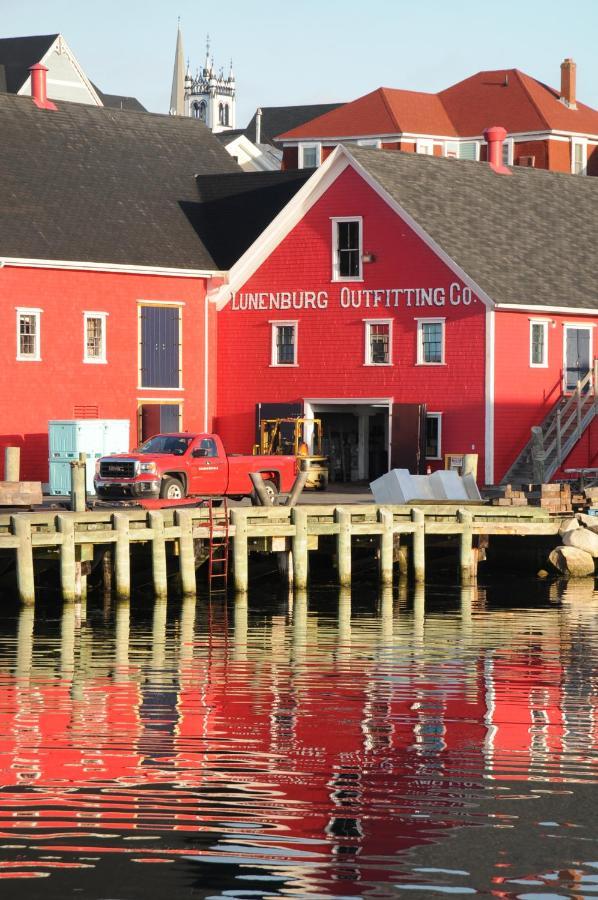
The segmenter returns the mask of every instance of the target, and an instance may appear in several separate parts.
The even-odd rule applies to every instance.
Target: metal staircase
[[[572,393],[560,396],[548,415],[540,425],[532,427],[530,439],[517,458],[502,479],[502,483],[548,482],[570,453],[598,412],[598,360],[595,359],[593,367],[582,380],[578,381],[575,389]]]

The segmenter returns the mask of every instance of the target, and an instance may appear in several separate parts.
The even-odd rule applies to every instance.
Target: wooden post
[[[468,453],[463,455],[463,465],[462,474],[463,476],[469,474],[473,475],[475,481],[477,482],[478,464],[478,453]]]
[[[109,595],[112,591],[112,549],[109,547],[104,550],[102,557],[102,564],[103,586],[104,593]]]
[[[394,520],[392,510],[386,509],[379,509],[379,521],[382,523],[384,530],[380,538],[380,579],[382,585],[392,585],[393,579],[393,524]]]
[[[20,447],[5,447],[5,454],[4,480],[10,482],[18,482],[20,479]]]
[[[73,602],[77,599],[76,579],[77,581],[75,550],[75,536],[74,521],[71,516],[59,515],[56,518],[57,529],[62,535],[62,544],[60,548],[60,576],[62,597],[64,602]],[[79,578],[80,576],[80,563],[79,565]]]
[[[418,508],[412,508],[411,513],[412,522],[416,525],[416,529],[413,534],[413,562],[414,576],[416,584],[422,584],[425,580],[425,519],[423,510]]]
[[[130,554],[129,521],[128,517],[122,513],[113,513],[113,525],[117,533],[117,538],[115,550],[115,569],[116,595],[118,600],[130,600]]]
[[[71,461],[71,509],[76,512],[82,512],[86,510],[86,467],[85,460],[80,459]]]
[[[463,530],[460,536],[460,576],[462,584],[469,584],[473,576],[473,552],[472,515],[470,511],[459,508],[457,516],[458,520],[463,526]]]
[[[307,529],[307,509],[303,507],[293,507],[291,515],[291,520],[295,527],[295,534],[292,539],[292,545],[294,576],[294,585],[296,589],[303,590],[307,587],[308,571],[308,552]]]
[[[337,536],[337,559],[338,581],[341,586],[349,586],[351,583],[351,517],[350,512],[342,507],[337,507],[334,512],[334,516],[339,526],[339,532]]]
[[[18,538],[19,544],[16,551],[17,583],[20,600],[22,604],[34,604],[35,598],[34,572],[32,547],[31,526],[31,521],[22,515],[11,516],[12,532]]]
[[[533,479],[535,483],[544,483],[545,461],[544,440],[541,426],[534,426],[531,428],[532,440],[531,455],[532,459],[533,475]]]
[[[196,596],[195,553],[194,548],[192,515],[191,510],[174,510],[174,523],[180,527],[179,550],[179,559],[181,590],[184,597]]]
[[[166,600],[168,591],[167,573],[166,546],[164,532],[164,516],[162,512],[158,510],[152,510],[148,512],[148,526],[153,530],[152,547],[152,571],[154,592],[156,600]]]
[[[247,523],[248,513],[246,509],[236,508],[230,510],[231,522],[235,529],[233,540],[234,587],[237,592],[245,593],[248,589],[248,527]]]

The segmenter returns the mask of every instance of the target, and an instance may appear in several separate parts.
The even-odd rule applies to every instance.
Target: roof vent
[[[498,174],[511,175],[512,173],[508,167],[504,165],[502,153],[503,143],[508,132],[501,126],[493,126],[484,130],[483,135],[488,145],[488,162],[493,171]]]
[[[48,68],[42,64],[38,63],[28,68],[31,74],[31,93],[33,101],[39,108],[56,110],[57,108],[55,104],[47,98],[47,88],[46,75]]]
[[[576,109],[576,63],[570,58],[566,58],[561,65],[561,84],[560,99],[568,108]]]

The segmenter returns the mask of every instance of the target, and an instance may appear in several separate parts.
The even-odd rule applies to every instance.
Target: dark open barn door
[[[390,468],[406,468],[413,474],[420,474],[424,473],[425,451],[425,431],[426,409],[425,404],[393,404],[392,409],[390,448]]]

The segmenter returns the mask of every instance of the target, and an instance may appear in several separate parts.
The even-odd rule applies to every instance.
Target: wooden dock
[[[137,544],[150,545],[153,588],[157,600],[168,596],[168,559],[175,557],[181,595],[189,596],[197,593],[196,567],[197,551],[213,536],[228,533],[233,571],[232,582],[237,593],[248,591],[251,551],[279,554],[280,569],[297,589],[304,589],[308,584],[309,554],[325,544],[333,546],[338,584],[346,586],[352,582],[352,545],[365,541],[376,544],[381,585],[392,585],[395,565],[404,576],[410,571],[416,583],[423,583],[426,571],[426,537],[436,535],[453,536],[459,539],[458,569],[463,585],[476,580],[479,536],[557,536],[561,519],[549,517],[544,510],[532,507],[501,508],[482,505],[379,506],[372,504],[334,506],[318,505],[255,507],[238,507],[212,510],[213,522],[210,529],[210,512],[206,508],[151,510],[132,509],[73,512],[66,511],[26,512],[0,515],[0,561],[12,557],[16,562],[18,594],[23,605],[35,603],[34,559],[56,559],[63,599],[69,603],[85,597],[91,562],[103,558],[104,587],[114,588],[117,599],[131,598],[131,548]]]

